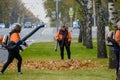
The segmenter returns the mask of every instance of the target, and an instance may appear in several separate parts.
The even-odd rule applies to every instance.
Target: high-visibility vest
[[[115,33],[114,38],[117,43],[120,44],[120,30],[117,30]]]
[[[56,39],[62,39],[63,37],[60,33],[60,29],[56,34]],[[68,41],[71,41],[71,32],[69,30],[67,36]]]
[[[13,33],[10,38],[10,42],[18,42],[16,41],[20,40],[20,36],[19,33]]]

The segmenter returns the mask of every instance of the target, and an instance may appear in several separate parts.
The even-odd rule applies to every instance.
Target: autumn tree
[[[32,14],[34,13],[32,13],[24,7],[24,5],[21,0],[0,0],[0,13],[1,11],[0,16],[0,22],[4,22],[6,24],[7,28],[9,24],[17,22],[18,18],[20,18],[20,23],[22,23],[23,14],[24,14],[24,18],[28,17],[32,17],[34,18],[30,20],[33,21],[38,20],[38,18],[37,18]]]
[[[106,46],[105,39],[105,29],[103,17],[103,9],[102,0],[96,0],[96,7],[97,21],[97,49],[98,53],[97,51],[97,57],[100,58],[107,58]]]
[[[60,17],[59,18],[62,23],[70,22],[69,12],[69,8],[73,8],[74,12],[75,12],[76,12],[77,8],[76,10],[76,5],[80,6],[78,4],[77,2],[76,4],[74,0],[60,0],[59,3],[58,7],[59,5],[59,15]],[[52,18],[52,12],[56,12],[56,4],[55,0],[47,0],[44,2],[44,6],[46,10],[47,14],[46,16],[50,18],[51,22],[57,21],[56,20]],[[75,19],[75,13],[74,13],[73,18],[73,22]],[[80,15],[81,14],[78,14],[78,18]],[[49,5],[50,4],[52,5]]]
[[[85,0],[87,1],[81,0],[76,0],[79,4],[80,5],[82,6],[82,12],[83,16],[82,17],[83,19],[81,21],[81,26],[79,34],[80,32],[79,36],[79,41],[80,39],[81,41],[80,37],[81,38],[80,36],[82,36],[82,38],[83,45],[84,45],[88,48],[93,48],[92,39],[92,1],[90,0]]]

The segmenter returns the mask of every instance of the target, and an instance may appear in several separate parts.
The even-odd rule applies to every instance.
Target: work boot
[[[18,72],[18,75],[24,74],[22,72]]]
[[[4,73],[0,71],[0,75]]]

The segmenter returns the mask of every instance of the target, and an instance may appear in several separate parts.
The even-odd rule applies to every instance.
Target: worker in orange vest
[[[68,58],[69,60],[71,57],[70,47],[71,41],[71,32],[69,31],[65,25],[62,25],[60,30],[58,30],[58,32],[56,34],[56,38],[59,43],[60,49],[60,53],[62,61],[64,58],[64,45],[65,47],[67,52]]]
[[[116,56],[116,74],[118,74],[119,66],[119,61],[120,63],[119,59],[120,47],[120,21],[118,21],[116,25],[116,30],[114,35],[114,39],[117,43],[118,44],[114,46],[114,52]]]
[[[0,74],[3,74],[6,69],[8,66],[13,60],[15,57],[18,61],[18,65],[17,63],[18,70],[18,74],[22,74],[21,70],[22,58],[20,54],[19,55],[20,49],[22,50],[24,49],[21,49],[20,45],[23,45],[27,47],[29,45],[25,44],[27,43],[21,40],[20,39],[20,35],[19,34],[21,31],[21,25],[17,23],[15,24],[13,24],[12,27],[10,34],[9,32],[10,36],[8,47],[10,47],[11,47],[13,48],[9,48],[8,48],[8,52],[9,52],[8,56],[8,60],[7,61],[4,65],[1,71],[0,70]],[[13,47],[12,46],[15,46]]]

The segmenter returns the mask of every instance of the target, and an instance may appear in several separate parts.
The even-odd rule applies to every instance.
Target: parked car
[[[32,23],[31,22],[27,22],[24,24],[24,28],[32,28]]]
[[[5,28],[5,24],[4,23],[0,23],[0,28]]]
[[[10,24],[9,27],[11,29],[17,24],[21,24],[19,23],[12,23],[14,24]]]

